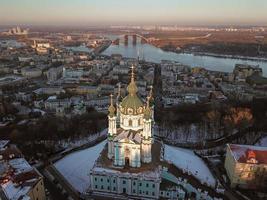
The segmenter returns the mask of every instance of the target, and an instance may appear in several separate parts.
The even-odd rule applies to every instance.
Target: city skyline
[[[14,0],[10,1],[6,0],[1,0],[0,15],[0,25],[12,25],[16,24],[23,25],[78,25],[82,26],[95,25],[106,25],[147,24],[166,24],[189,25],[266,25],[267,19],[267,15],[265,11],[267,10],[267,2],[262,0],[236,0],[232,1],[228,0],[223,1],[215,0],[205,0],[201,1],[193,0],[169,0],[165,1],[155,0],[148,0],[144,1],[138,0],[134,1],[122,0],[76,0],[78,1],[62,0],[55,1],[49,0],[44,1],[36,0]]]

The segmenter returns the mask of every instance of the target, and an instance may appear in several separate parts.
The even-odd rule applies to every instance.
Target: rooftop
[[[16,200],[27,199],[28,197],[28,193],[35,184],[40,180],[41,176],[33,167],[31,167],[25,159],[20,156],[22,156],[18,149],[14,147],[10,147],[0,151],[0,155],[2,156],[2,160],[0,162],[0,186],[8,199]]]
[[[118,134],[115,138],[114,141],[119,141],[123,139],[124,139],[132,141],[137,144],[140,144],[142,139],[140,133],[142,130],[137,131],[129,130],[125,130],[121,128],[120,127],[117,131],[117,135]]]
[[[229,144],[228,145],[228,146],[230,149],[233,156],[237,162],[244,163],[251,163],[250,161],[251,159],[255,159],[256,160],[252,163],[255,164],[267,164],[267,147],[263,147],[248,145]]]
[[[113,160],[109,159],[108,158],[107,153],[108,155],[108,151],[107,144],[104,148],[100,155],[96,161],[94,166],[92,170],[94,171],[98,171],[115,172],[127,173],[136,174],[143,174],[148,176],[152,176],[155,174],[152,172],[158,172],[160,164],[162,166],[168,165],[166,162],[160,161],[161,149],[162,146],[160,142],[155,141],[152,146],[151,155],[152,153],[152,162],[148,163],[141,163],[141,167],[137,168],[129,167],[128,166],[122,167],[117,167],[113,165]]]

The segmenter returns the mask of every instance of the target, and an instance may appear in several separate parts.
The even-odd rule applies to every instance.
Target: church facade
[[[148,96],[145,104],[137,94],[138,90],[135,82],[134,73],[134,69],[132,67],[131,80],[127,88],[128,94],[124,99],[120,95],[120,87],[116,101],[116,107],[114,106],[112,94],[111,97],[111,103],[108,110],[108,137],[106,146],[90,171],[90,192],[97,196],[101,195],[119,198],[120,199],[128,199],[129,197],[139,199],[158,199],[162,196],[170,196],[175,195],[175,199],[184,199],[185,193],[182,189],[171,191],[162,190],[162,173],[164,168],[163,153],[161,142],[155,141],[153,137],[153,106],[151,105],[152,97],[152,91]]]
[[[113,101],[111,96],[111,104],[109,108],[109,113],[108,120],[109,118],[108,139],[108,155],[109,159],[113,159],[115,166],[119,166],[140,167],[142,163],[150,163],[151,161],[152,130],[152,115],[150,104],[149,102],[151,97],[147,97],[147,102],[145,106],[141,99],[137,95],[137,87],[135,83],[134,77],[134,73],[132,71],[131,81],[127,89],[129,94],[122,101],[117,103],[117,115],[115,115],[115,108],[113,105]],[[117,121],[117,117],[119,118]]]

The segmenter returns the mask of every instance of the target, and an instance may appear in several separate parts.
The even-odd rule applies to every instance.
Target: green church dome
[[[124,114],[139,114],[143,113],[143,103],[140,98],[136,95],[133,96],[129,95],[127,96],[122,100],[121,105],[121,112]]]
[[[126,114],[132,114],[136,115],[137,114],[142,114],[144,109],[144,107],[143,103],[139,97],[137,95],[138,89],[135,82],[134,77],[134,73],[132,69],[131,81],[127,88],[129,94],[123,99],[120,105],[121,107],[121,113]]]

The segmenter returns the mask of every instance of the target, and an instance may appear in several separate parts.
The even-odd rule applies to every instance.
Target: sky
[[[0,0],[0,25],[86,25],[105,25],[148,24],[166,24],[189,25],[267,25],[267,0]]]

